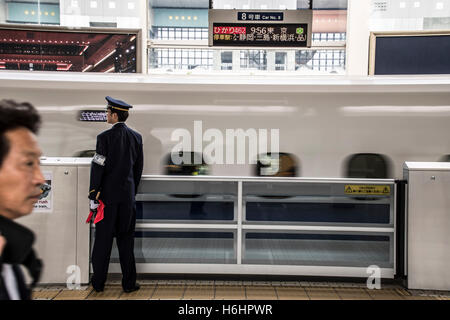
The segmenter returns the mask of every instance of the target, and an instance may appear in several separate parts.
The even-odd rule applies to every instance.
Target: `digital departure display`
[[[307,45],[308,24],[299,23],[297,24],[276,24],[272,23],[268,24],[250,23],[213,23],[213,46],[250,46],[273,47],[306,47]]]
[[[107,120],[106,111],[98,110],[81,110],[79,114],[78,120],[80,121],[91,122],[106,122]]]

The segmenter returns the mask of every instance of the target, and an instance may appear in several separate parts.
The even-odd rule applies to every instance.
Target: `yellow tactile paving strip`
[[[119,298],[119,297],[123,292],[121,287],[119,286],[105,286],[104,291],[100,292],[95,292],[97,291],[92,290],[90,294],[87,298],[89,300],[115,300]]]
[[[306,292],[304,288],[298,287],[276,287],[277,295],[279,300],[309,300],[309,297]]]
[[[340,300],[340,299],[337,293],[334,288],[327,288],[319,287],[321,288],[313,287],[308,287],[310,288],[306,288],[306,292],[310,299],[313,300]]]
[[[44,290],[34,291],[32,293],[32,299],[35,300],[51,300],[55,298],[60,292],[60,290],[53,289],[42,289]]]
[[[91,286],[85,286],[78,290],[70,290],[64,287],[38,287],[33,290],[32,297],[37,300],[143,300],[228,300],[450,300],[450,292],[414,290],[408,290],[398,285],[386,285],[379,290],[370,290],[364,284],[348,283],[308,282],[293,281],[289,282],[225,281],[163,280],[153,280],[149,281],[140,281],[141,289],[132,293],[124,293],[119,282],[110,281],[103,292],[99,293],[95,292]]]
[[[270,286],[246,286],[246,295],[248,300],[276,300],[277,296],[275,288]]]
[[[216,286],[215,295],[215,299],[220,300],[234,300],[232,299],[241,300],[245,300],[246,298],[245,287],[241,286],[229,286],[223,285],[225,286]]]
[[[370,296],[366,290],[361,288],[336,288],[336,291],[341,300],[371,300]]]
[[[215,287],[212,285],[188,285],[184,293],[183,299],[188,300],[186,299],[201,300],[205,299],[209,300],[214,299],[215,293]]]
[[[156,300],[170,299],[171,300],[179,300],[183,298],[184,292],[186,288],[184,285],[166,285],[162,284],[164,285],[158,285],[156,289],[151,298],[151,299]]]
[[[59,293],[53,300],[83,300],[87,298],[92,291],[92,288],[89,289],[85,288],[86,289],[78,290],[67,290],[69,289],[61,290]]]
[[[130,293],[125,293],[123,292],[119,297],[120,300],[148,300],[153,294],[156,288],[156,285],[142,285],[140,289],[137,291]]]
[[[444,300],[448,299],[448,298],[425,296],[406,296],[405,298],[404,296],[404,300]]]
[[[368,293],[373,300],[403,300],[403,295],[400,295],[400,294],[397,290],[393,289],[378,290],[372,289],[374,290],[367,290]]]

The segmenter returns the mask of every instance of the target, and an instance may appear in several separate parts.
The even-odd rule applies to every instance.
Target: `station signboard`
[[[281,11],[267,10],[231,10],[209,9],[209,29],[208,46],[222,47],[311,47],[311,42],[312,10],[285,10]]]
[[[105,122],[107,121],[106,110],[80,110],[78,116],[78,121],[89,122]]]

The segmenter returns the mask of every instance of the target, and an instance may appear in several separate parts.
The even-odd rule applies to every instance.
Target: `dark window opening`
[[[359,154],[354,154],[349,157],[345,165],[345,176],[349,178],[365,178],[386,179],[390,177],[390,172],[389,159],[385,156],[380,154],[370,153],[357,153]]]
[[[180,152],[169,153],[166,157],[164,164],[165,174],[168,175],[181,175],[186,176],[209,175],[209,168],[204,159],[202,154],[194,152],[188,152],[178,151]],[[202,196],[202,194],[172,194],[170,195],[176,198],[197,198]],[[195,210],[200,210],[203,205],[201,202],[197,202],[194,206]],[[181,160],[181,163],[178,162]]]
[[[96,152],[96,150],[83,150],[81,151],[80,151],[76,153],[75,153],[74,157],[82,157],[89,158],[94,157],[94,156]]]
[[[269,153],[258,155],[258,158],[256,166],[256,171],[255,175],[258,176],[287,177],[296,177],[299,173],[299,162],[293,154],[287,153]]]
[[[209,167],[206,163],[204,159],[202,154],[193,152],[185,152],[181,151],[177,153],[171,153],[167,155],[164,163],[165,175],[205,175],[209,174]],[[178,160],[181,160],[181,163],[178,163]]]

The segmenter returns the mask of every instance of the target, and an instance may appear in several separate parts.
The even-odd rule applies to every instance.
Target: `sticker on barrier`
[[[345,185],[345,194],[369,195],[389,195],[391,192],[391,187],[387,185]]]
[[[51,213],[52,211],[52,206],[53,202],[52,195],[52,189],[51,191],[52,185],[53,175],[51,171],[44,171],[43,174],[46,181],[41,187],[41,196],[39,200],[35,203],[34,208],[34,212],[44,212]]]

